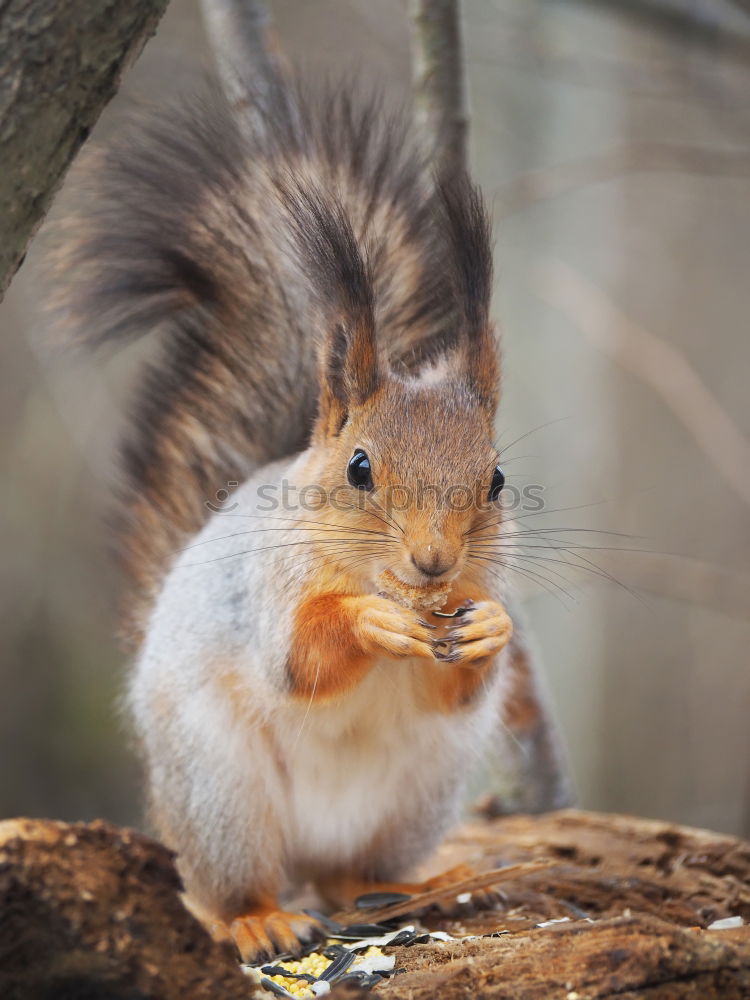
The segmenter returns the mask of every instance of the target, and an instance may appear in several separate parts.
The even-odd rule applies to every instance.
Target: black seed
[[[262,985],[276,995],[288,998],[289,997],[293,997],[293,994],[289,993],[285,988],[266,977],[261,977],[261,983]]]
[[[348,950],[341,945],[337,945],[330,945],[323,949],[321,953],[326,957],[333,960],[343,954],[347,954]]]
[[[404,929],[388,943],[388,946],[407,946],[413,944],[417,937],[416,932]]]
[[[358,909],[373,909],[408,901],[412,897],[408,894],[393,892],[373,892],[361,895],[355,899],[355,907]]]
[[[345,929],[338,923],[317,910],[308,908],[303,910],[303,912],[317,920],[326,930],[334,934]]]
[[[362,980],[362,988],[366,989],[370,989],[375,986],[382,981],[384,977],[377,973],[373,973],[368,975],[366,979]]]
[[[362,970],[356,971],[348,972],[338,978],[337,985],[348,982],[352,983],[356,983],[361,985],[362,981],[368,977],[368,973]]]
[[[294,973],[281,966],[276,966],[271,965],[260,968],[261,973],[267,976],[284,976],[295,979],[303,979],[311,983],[317,982],[317,977],[307,973]]]
[[[354,924],[344,928],[343,933],[337,933],[336,936],[347,940],[357,940],[362,938],[375,937],[379,937],[389,932],[389,928],[381,924]]]
[[[332,982],[339,976],[343,974],[355,960],[355,953],[348,951],[334,959],[324,972],[320,978],[321,980]]]

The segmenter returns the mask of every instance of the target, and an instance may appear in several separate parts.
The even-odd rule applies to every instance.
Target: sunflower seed
[[[405,929],[396,934],[396,935],[388,944],[392,946],[407,946],[413,944],[417,938],[416,931]]]
[[[321,924],[329,933],[334,934],[344,930],[343,926],[338,923],[319,911],[309,908],[307,908],[302,911],[310,916]]]
[[[260,972],[266,976],[284,976],[290,978],[304,980],[313,984],[318,978],[308,973],[298,973],[292,972],[282,966],[269,965],[261,967]]]
[[[266,977],[261,977],[261,983],[264,987],[275,995],[288,998],[294,996],[282,986],[274,982],[270,979]]]
[[[353,924],[343,929],[343,931],[334,936],[343,940],[358,940],[364,938],[375,937],[379,937],[389,932],[390,929],[386,926],[381,924]]]
[[[373,892],[361,895],[355,899],[355,907],[360,910],[373,909],[396,904],[408,901],[412,897],[408,894],[395,892]]]
[[[320,979],[324,981],[333,982],[349,968],[355,960],[355,954],[351,952],[347,952],[334,959],[321,976]]]

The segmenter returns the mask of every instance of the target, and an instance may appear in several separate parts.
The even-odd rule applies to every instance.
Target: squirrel
[[[346,905],[362,892],[402,882],[459,818],[468,775],[501,722],[513,657],[527,655],[506,609],[511,599],[501,544],[513,528],[500,502],[504,479],[493,435],[500,381],[499,348],[490,315],[492,252],[490,221],[479,193],[466,176],[436,180],[404,114],[387,113],[377,99],[355,99],[343,88],[317,92],[280,74],[238,110],[216,91],[180,109],[138,121],[91,157],[79,174],[86,198],[62,223],[55,305],[78,340],[98,344],[156,331],[161,339],[134,401],[135,420],[123,449],[120,532],[130,595],[124,635],[135,656],[127,695],[147,775],[151,815],[160,837],[173,849],[189,898],[217,935],[232,937],[245,961],[297,948],[320,932],[315,917],[283,910],[284,893],[308,882],[332,905]]]

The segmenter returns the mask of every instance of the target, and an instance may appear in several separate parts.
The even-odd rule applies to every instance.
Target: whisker
[[[499,438],[495,446],[497,450],[501,453],[508,450],[524,439],[539,431],[554,425],[571,419],[570,415],[551,420],[539,425],[524,433],[512,441],[507,445],[501,447]]]
[[[184,568],[197,566],[208,565],[228,559],[257,553],[289,548],[295,546],[309,544],[308,538],[294,542],[281,543],[274,545],[264,546],[245,549],[235,552],[225,553],[219,556],[195,562],[183,563],[179,568]],[[313,543],[316,546],[334,546],[336,551],[345,550],[347,551],[358,544],[369,545],[374,543],[364,540],[360,541],[347,539],[323,541],[319,540]],[[323,557],[335,550],[330,548],[328,553],[318,553]],[[373,544],[373,551],[379,553]]]
[[[494,556],[484,556],[483,558],[501,567],[510,564],[510,559],[517,560],[524,558],[521,554],[513,554],[502,558]],[[572,581],[567,577],[558,571],[547,568],[547,573],[543,576],[552,584],[553,582],[547,574],[551,574],[569,585],[574,585],[574,581]],[[535,566],[534,571],[541,575],[541,569]]]
[[[551,563],[561,565],[599,577],[622,588],[641,604],[648,606],[641,596],[629,586],[592,560],[582,555],[573,548],[561,545],[556,546],[534,545],[506,546],[481,546],[482,550],[492,552],[494,557],[502,564],[504,558],[524,559],[529,561]],[[569,559],[529,554],[529,550],[537,549],[564,553]],[[600,551],[640,551],[619,547],[603,547],[584,546],[584,548]],[[503,553],[509,551],[510,555],[504,557]],[[580,560],[572,562],[568,560]]]
[[[502,561],[486,557],[471,556],[470,559],[480,562],[487,562],[491,564],[516,573],[536,583],[567,607],[557,591],[559,591],[575,603],[577,603],[573,597],[563,588],[549,580],[537,571],[529,569],[528,567],[521,567],[509,561]]]

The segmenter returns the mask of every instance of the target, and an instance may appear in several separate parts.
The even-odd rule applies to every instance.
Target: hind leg
[[[244,961],[264,960],[277,951],[295,951],[316,935],[317,924],[304,914],[284,913],[277,901],[279,891],[285,887],[283,802],[285,783],[281,755],[268,728],[248,710],[237,712],[234,690],[220,684],[198,688],[195,695],[175,698],[165,685],[155,693],[145,677],[137,691],[136,714],[144,739],[153,818],[163,840],[177,852],[177,866],[186,887],[187,904],[217,939],[233,939]],[[221,739],[205,739],[205,732],[221,733]]]

